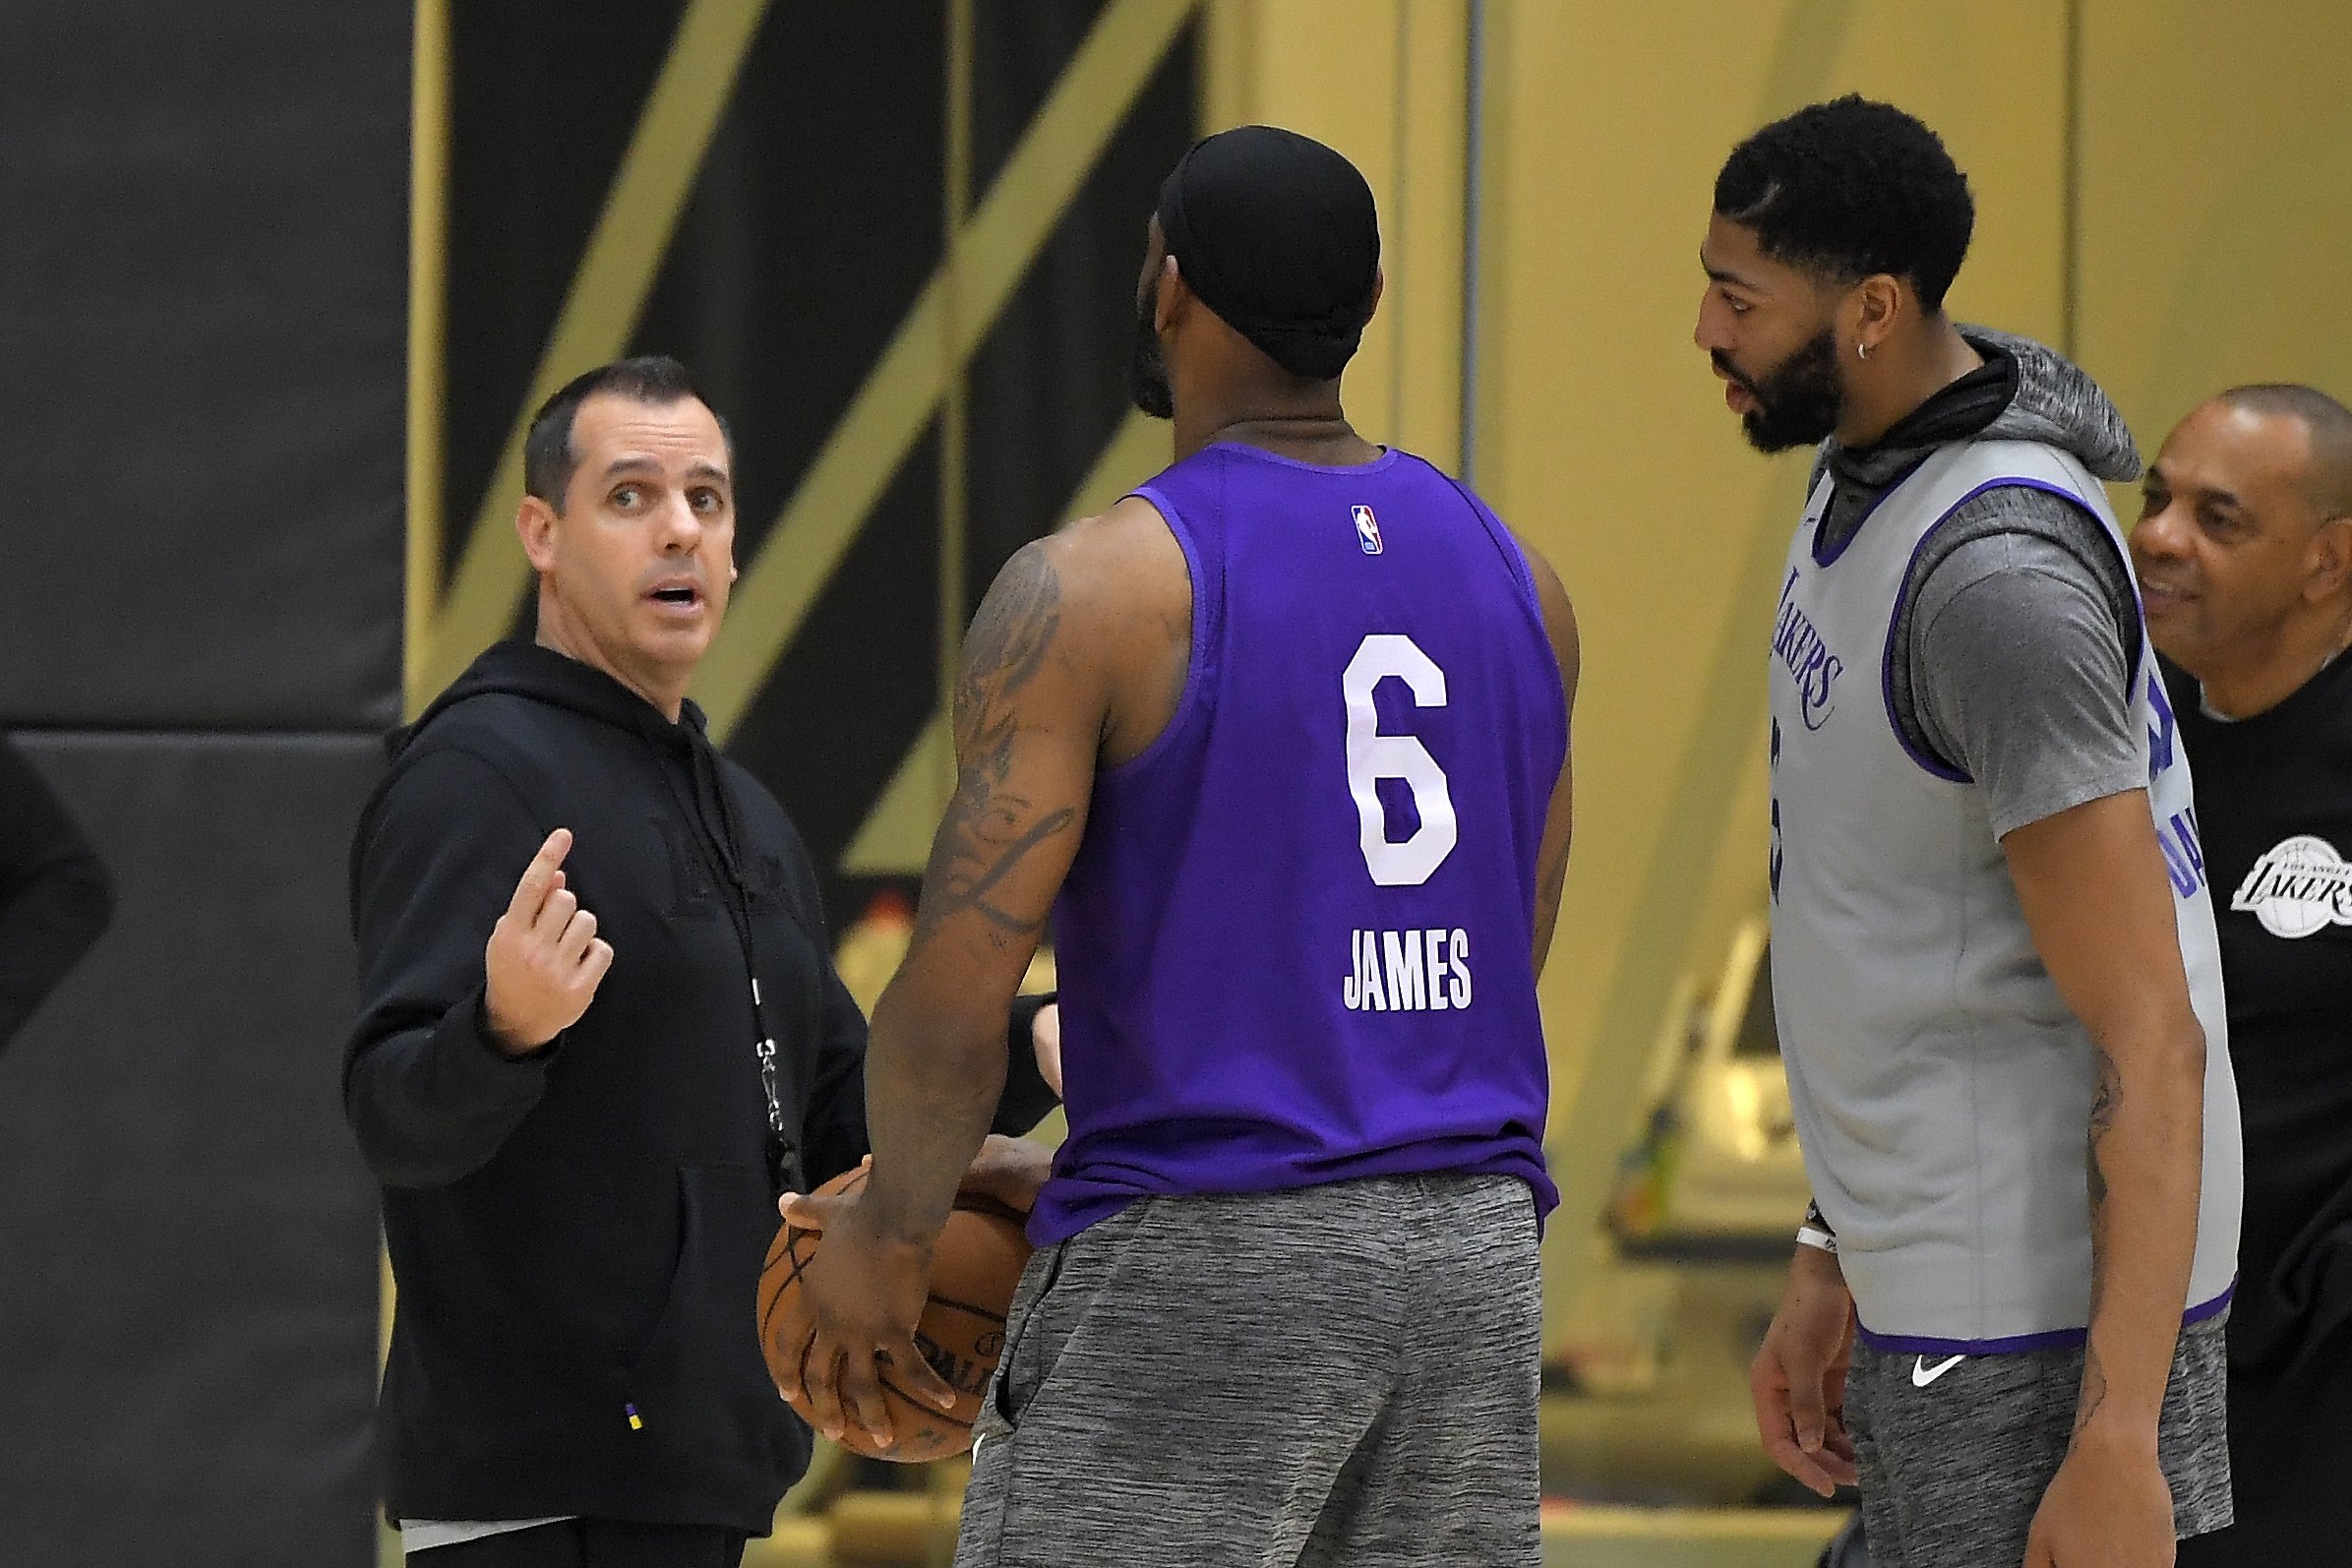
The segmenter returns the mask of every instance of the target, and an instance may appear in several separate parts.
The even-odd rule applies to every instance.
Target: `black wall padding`
[[[11,607],[0,620],[0,716],[49,725],[332,729],[388,724],[395,717],[400,635],[410,14],[406,0],[76,0],[70,5],[0,5],[0,341],[8,344],[8,503],[0,509]]]
[[[11,1568],[355,1568],[374,1559],[374,1478],[369,1453],[377,1328],[376,1197],[339,1116],[339,1046],[355,1008],[343,868],[352,822],[382,764],[375,739],[20,734],[22,748],[57,788],[114,875],[114,926],[0,1059],[0,1559]]]

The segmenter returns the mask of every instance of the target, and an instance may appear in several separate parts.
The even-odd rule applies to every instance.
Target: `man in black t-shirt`
[[[2183,1566],[2308,1561],[2320,1541],[2343,1542],[2352,1508],[2352,411],[2306,386],[2259,386],[2229,391],[2193,411],[2172,434],[2144,478],[2145,502],[2132,541],[2151,639],[2160,653],[2196,782],[2197,812],[2220,935],[2232,1052],[2244,1116],[2246,1198],[2238,1292],[2229,1328],[2229,1420],[2237,1525],[2179,1545]]]

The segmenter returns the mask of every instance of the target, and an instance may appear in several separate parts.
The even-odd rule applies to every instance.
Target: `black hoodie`
[[[778,1498],[806,1468],[811,1437],[764,1373],[754,1325],[756,1274],[778,1222],[740,909],[778,1048],[778,1092],[804,1178],[820,1182],[865,1155],[864,1019],[833,970],[807,848],[774,798],[710,745],[691,701],[676,724],[609,676],[551,650],[512,641],[489,649],[409,728],[392,737],[392,766],[362,814],[351,855],[351,898],[363,1001],[345,1060],[345,1111],[384,1191],[386,1238],[399,1292],[380,1409],[389,1514],[396,1520],[501,1520],[561,1515],[767,1531]],[[573,830],[565,874],[616,956],[587,1013],[541,1054],[511,1060],[484,1038],[485,943],[526,864],[555,827]],[[1025,1130],[1053,1103],[1026,1049],[1014,1052],[999,1130]]]

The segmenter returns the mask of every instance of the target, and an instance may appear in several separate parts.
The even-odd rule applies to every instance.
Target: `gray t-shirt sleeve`
[[[2145,770],[2132,727],[2130,693],[2132,666],[2106,586],[2081,554],[2037,533],[2003,531],[1968,539],[1939,561],[1919,583],[1911,624],[1910,670],[1913,710],[1932,749],[1967,773],[1982,791],[1996,836],[2087,802],[2146,785]]]

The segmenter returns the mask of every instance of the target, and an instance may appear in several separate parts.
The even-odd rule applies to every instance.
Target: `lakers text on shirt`
[[[1350,1010],[1444,1010],[1471,1006],[1473,990],[1467,931],[1441,929],[1379,931],[1359,929],[1352,932],[1351,973],[1343,985],[1343,1004]]]

